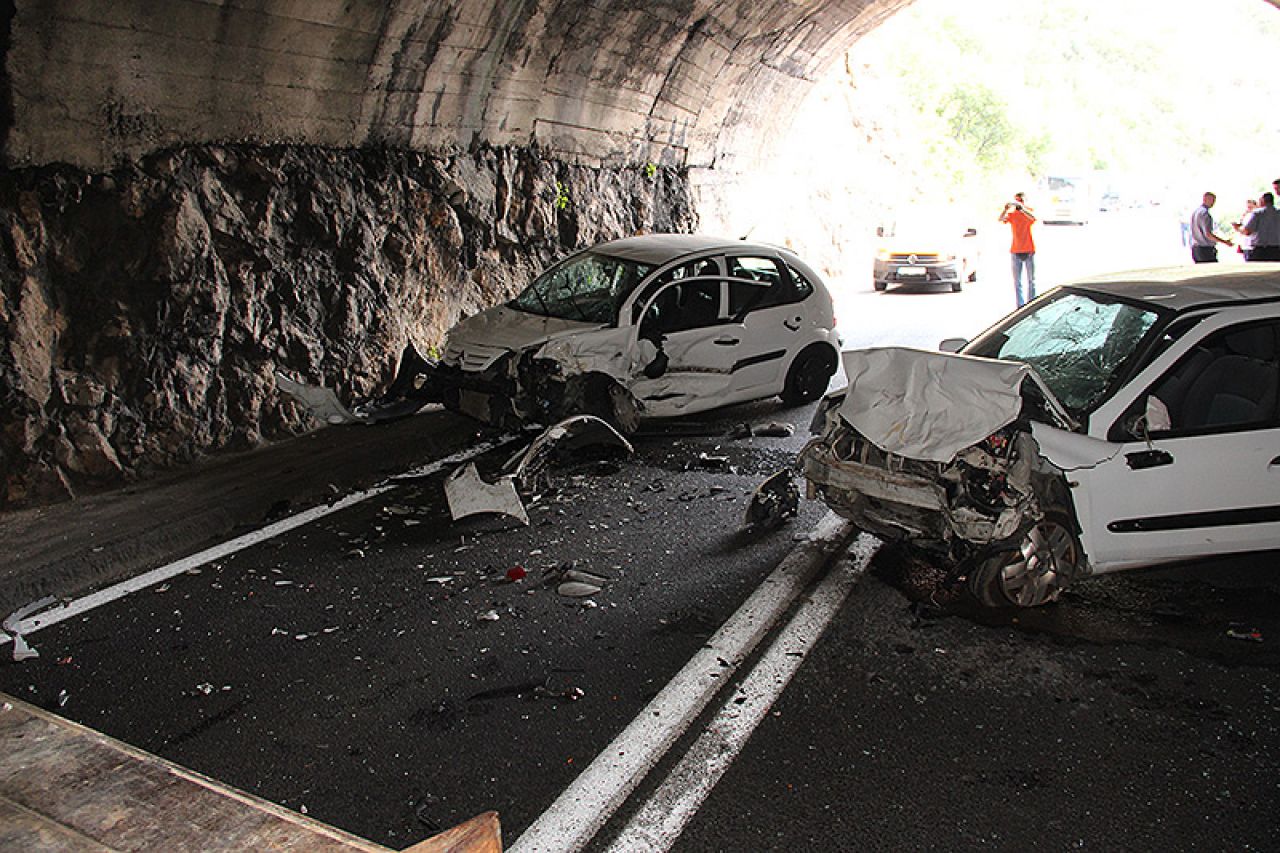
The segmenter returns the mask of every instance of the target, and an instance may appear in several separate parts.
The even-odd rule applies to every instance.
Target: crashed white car
[[[818,436],[801,453],[801,463],[811,493],[867,531],[944,551],[979,600],[988,605],[1035,606],[1055,599],[1066,584],[1085,575],[1224,554],[1280,548],[1280,265],[1249,264],[1235,267],[1205,266],[1116,275],[1058,288],[1006,318],[955,354],[901,349],[866,350],[844,354],[849,387],[826,398],[813,425]]]
[[[642,418],[666,418],[777,395],[792,404],[820,398],[836,369],[839,349],[831,298],[819,276],[791,252],[771,246],[688,235],[648,235],[605,243],[571,255],[539,276],[513,300],[460,322],[448,334],[443,356],[430,379],[446,406],[492,424],[551,422],[578,412],[599,416],[631,432]]]

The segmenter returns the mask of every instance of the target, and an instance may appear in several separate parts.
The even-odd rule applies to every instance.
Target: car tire
[[[878,292],[884,292],[887,288],[887,282],[878,281],[874,281],[873,284],[874,290]]]
[[[1049,510],[1038,523],[1024,534],[1014,547],[982,561],[969,575],[968,583],[970,591],[978,602],[987,607],[1034,607],[1050,603],[1057,599],[1063,588],[1083,571],[1085,562],[1083,551],[1072,520],[1065,511]]]
[[[961,292],[963,285],[961,281],[956,281],[951,284],[951,292]]]
[[[810,402],[821,397],[826,390],[831,378],[836,371],[836,356],[834,350],[821,344],[815,344],[801,351],[794,360],[787,372],[783,388],[780,395],[786,405],[797,405]]]

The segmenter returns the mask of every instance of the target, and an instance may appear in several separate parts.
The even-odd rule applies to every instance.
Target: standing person
[[[1031,227],[1037,220],[1030,208],[1026,206],[1023,192],[1019,192],[1014,194],[1014,201],[1006,203],[999,216],[999,221],[1010,225],[1012,234],[1011,253],[1011,265],[1017,306],[1021,307],[1035,298],[1035,247],[1031,232]],[[1025,292],[1022,283],[1022,273],[1025,268],[1026,283]]]
[[[1241,232],[1253,240],[1253,248],[1246,256],[1246,261],[1280,261],[1280,213],[1274,206],[1275,196],[1270,192],[1266,192],[1260,197],[1258,205],[1249,215],[1242,225]]]
[[[1196,263],[1214,262],[1218,261],[1217,244],[1229,246],[1233,245],[1231,241],[1220,237],[1215,233],[1210,210],[1216,202],[1216,195],[1211,192],[1204,192],[1202,203],[1193,213],[1190,222],[1192,260]]]
[[[1254,244],[1254,237],[1245,233],[1243,229],[1243,224],[1257,207],[1258,205],[1257,201],[1249,198],[1246,202],[1246,207],[1245,212],[1240,221],[1232,223],[1233,229],[1241,235],[1237,242],[1237,251],[1240,252],[1245,260],[1249,260]]]

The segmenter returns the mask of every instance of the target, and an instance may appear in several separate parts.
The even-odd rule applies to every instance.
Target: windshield
[[[624,299],[653,268],[649,265],[593,253],[584,253],[570,258],[546,271],[536,279],[510,303],[511,307],[525,312],[564,319],[606,324],[615,324],[618,309]]]
[[[1031,365],[1069,413],[1078,418],[1088,414],[1106,399],[1119,379],[1125,374],[1143,339],[1160,317],[1154,310],[1092,294],[1065,291],[1038,304],[1035,309],[994,328],[965,349],[966,354],[1017,361]]]

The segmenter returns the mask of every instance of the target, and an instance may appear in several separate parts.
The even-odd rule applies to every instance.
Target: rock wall
[[[125,481],[223,449],[245,448],[308,428],[306,415],[274,389],[274,370],[334,386],[344,398],[364,396],[389,381],[404,342],[434,347],[457,319],[509,296],[541,268],[576,247],[644,231],[690,231],[696,224],[684,170],[655,166],[592,168],[551,159],[536,147],[479,147],[471,153],[441,156],[406,150],[231,145],[186,147],[156,153],[107,173],[52,166],[0,172],[0,506],[7,508],[74,496],[77,490]]]

